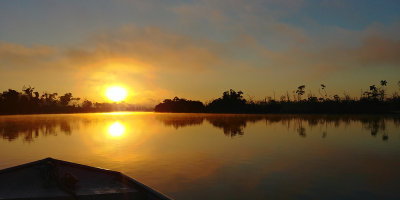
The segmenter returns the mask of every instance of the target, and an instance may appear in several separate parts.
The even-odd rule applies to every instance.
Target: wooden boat
[[[97,199],[102,200],[111,199],[115,200],[124,199],[168,200],[172,199],[139,182],[119,172],[68,162],[51,158],[41,160],[1,170],[0,171],[0,199],[14,200],[31,199],[44,199],[48,200],[59,199],[65,200],[76,199],[82,200],[91,199]]]

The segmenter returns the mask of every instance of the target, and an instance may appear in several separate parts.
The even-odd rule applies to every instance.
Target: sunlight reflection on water
[[[377,198],[400,198],[397,191],[400,163],[400,116],[371,116],[263,115],[187,114],[131,113],[118,113],[0,116],[0,168],[7,167],[44,158],[49,157],[120,171],[160,191],[177,199],[239,199],[324,198],[329,195],[334,199],[345,197],[370,199]]]
[[[124,125],[117,121],[118,122],[115,122],[108,126],[107,130],[110,136],[112,136],[114,138],[120,138],[125,132],[125,127]]]

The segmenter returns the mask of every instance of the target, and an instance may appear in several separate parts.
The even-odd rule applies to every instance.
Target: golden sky
[[[21,90],[23,86],[33,86],[40,92],[46,91],[62,93],[71,92],[75,96],[96,101],[105,101],[104,92],[109,85],[122,85],[130,91],[127,102],[153,105],[164,99],[176,96],[205,101],[219,97],[222,92],[231,88],[244,91],[246,98],[262,99],[275,94],[277,99],[288,91],[290,95],[299,85],[306,84],[306,91],[318,96],[318,89],[321,83],[325,83],[329,95],[346,93],[356,97],[360,96],[361,90],[367,90],[369,85],[378,84],[380,80],[387,80],[390,93],[400,90],[397,85],[400,75],[400,3],[396,1],[288,1],[269,0],[265,1],[206,0],[194,1],[84,1],[0,1],[0,90],[12,89]]]

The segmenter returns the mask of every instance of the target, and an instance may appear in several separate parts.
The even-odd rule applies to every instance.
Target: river
[[[176,199],[400,199],[400,116],[334,115],[242,115],[220,114],[177,114],[142,112],[125,113],[30,115],[0,116],[0,169],[49,157],[119,171],[155,189]]]

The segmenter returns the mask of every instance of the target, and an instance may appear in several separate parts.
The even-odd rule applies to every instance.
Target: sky
[[[104,92],[109,85],[121,85],[129,90],[128,103],[154,105],[166,98],[181,97],[189,99],[205,101],[220,97],[223,91],[231,89],[244,91],[244,98],[257,100],[270,97],[278,99],[287,93],[291,94],[300,85],[306,85],[306,92],[319,96],[320,84],[325,84],[328,95],[350,95],[357,98],[372,85],[378,85],[380,80],[388,80],[387,90],[390,94],[400,89],[397,83],[400,79],[400,0],[390,0],[297,0],[213,0],[179,1],[148,0],[144,1],[110,0],[37,0],[33,1],[3,0],[0,4],[0,92],[11,88],[20,91],[23,86],[31,86],[40,92],[57,92],[61,94],[71,91],[74,96],[100,102],[105,101]]]

